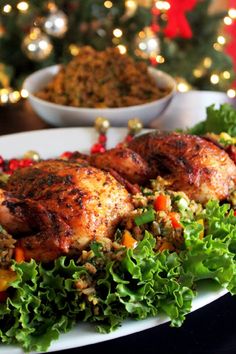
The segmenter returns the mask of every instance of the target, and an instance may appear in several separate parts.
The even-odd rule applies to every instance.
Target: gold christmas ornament
[[[143,126],[143,125],[140,119],[136,118],[135,118],[128,120],[128,130],[130,135],[135,135],[137,134],[142,130]]]
[[[109,120],[103,117],[98,117],[95,119],[95,123],[94,126],[97,132],[101,134],[105,134],[109,128],[110,127],[110,123]]]
[[[22,45],[22,50],[29,59],[35,61],[42,61],[46,59],[51,53],[53,49],[53,46],[48,36],[42,32],[39,28],[35,27],[30,32],[23,40]]]
[[[38,162],[41,158],[38,152],[37,152],[33,150],[31,150],[27,151],[25,154],[24,152],[23,158],[26,159],[30,159],[36,162]]]
[[[54,37],[60,38],[64,36],[68,29],[68,18],[66,14],[62,11],[57,8],[55,4],[52,3],[49,7],[48,5],[49,12],[48,16],[45,18],[43,26],[44,29],[47,34]]]
[[[135,45],[136,49],[135,50],[136,55],[137,55],[144,59],[148,59],[148,58],[157,56],[160,52],[160,41],[156,34],[152,31],[150,27],[146,27],[141,31],[139,32],[135,39]]]

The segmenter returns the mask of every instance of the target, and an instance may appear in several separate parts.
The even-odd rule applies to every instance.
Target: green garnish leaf
[[[220,109],[216,109],[214,104],[207,108],[207,115],[206,120],[199,123],[194,126],[186,131],[190,134],[201,135],[208,133],[212,133],[219,134],[222,132],[228,133],[230,136],[235,137],[236,135],[236,111],[231,105],[227,104],[221,104],[219,108]]]
[[[204,220],[204,228],[205,236],[201,237],[203,226],[196,221],[191,221],[187,219],[182,221],[184,242],[182,248],[178,253],[167,250],[160,252],[155,251],[156,240],[150,232],[146,231],[142,239],[134,249],[130,248],[123,250],[122,257],[117,259],[112,252],[106,252],[101,248],[99,243],[92,243],[96,271],[92,274],[87,270],[86,265],[79,265],[72,259],[61,257],[50,264],[39,264],[34,261],[13,264],[13,269],[17,274],[17,279],[12,282],[9,292],[9,297],[5,303],[0,303],[0,339],[2,343],[21,345],[25,351],[46,351],[52,341],[58,338],[60,333],[64,333],[70,330],[78,321],[84,321],[95,324],[100,332],[108,332],[118,328],[125,319],[130,318],[138,320],[164,313],[170,318],[171,326],[180,326],[191,309],[193,299],[197,293],[198,285],[204,280],[217,282],[220,286],[228,289],[232,294],[236,294],[236,217],[228,204],[221,205],[216,201],[209,201],[199,216]],[[152,221],[155,216],[155,210],[151,209],[139,216],[143,224]]]
[[[138,226],[151,222],[155,220],[155,213],[154,209],[150,209],[144,212],[140,215],[136,216],[134,220],[136,225]]]

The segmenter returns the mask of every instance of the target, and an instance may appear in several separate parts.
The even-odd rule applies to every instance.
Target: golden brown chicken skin
[[[231,190],[235,187],[236,179],[236,166],[227,153],[213,143],[197,136],[178,133],[163,133],[156,131],[139,136],[132,140],[128,145],[129,148],[142,156],[152,168],[152,172],[149,177],[153,178],[158,175],[163,176],[171,182],[170,188],[183,191],[192,199],[204,203],[211,199],[217,199],[222,200],[227,198]]]
[[[134,151],[130,149],[123,147],[125,148],[115,148],[108,150],[103,153],[94,154],[90,156],[89,161],[90,164],[99,168],[103,168],[107,169],[108,168],[116,170],[120,175],[132,183],[143,184],[149,177],[151,171],[147,162],[138,154]]]
[[[10,178],[7,187],[7,192],[3,192],[0,210],[0,222],[4,227],[4,220],[8,220],[6,211],[25,223],[32,234],[19,239],[18,244],[24,248],[27,259],[33,258],[37,260],[47,261],[77,249],[83,249],[92,240],[100,241],[112,237],[118,224],[133,208],[130,195],[124,187],[109,173],[90,166],[82,166],[75,162],[58,160],[50,160],[37,163],[33,166],[16,171]]]

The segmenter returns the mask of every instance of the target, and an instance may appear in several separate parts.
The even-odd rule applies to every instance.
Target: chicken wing
[[[147,162],[138,154],[134,151],[130,149],[126,148],[115,148],[108,150],[101,154],[95,154],[91,155],[89,160],[90,164],[99,168],[110,168],[116,170],[121,176],[125,178],[132,183],[143,184],[147,179],[150,174],[150,169]]]

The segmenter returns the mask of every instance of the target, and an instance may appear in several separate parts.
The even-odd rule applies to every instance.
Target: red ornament
[[[167,25],[164,30],[164,34],[169,38],[181,37],[184,38],[188,39],[192,37],[192,31],[186,17],[186,12],[191,11],[195,6],[197,2],[197,0],[167,0],[170,4],[170,8],[167,12],[168,21]]]

